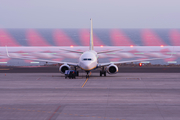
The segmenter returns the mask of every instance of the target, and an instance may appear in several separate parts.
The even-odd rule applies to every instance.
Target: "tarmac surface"
[[[140,66],[142,67],[135,65],[137,66],[122,66],[118,67],[120,73],[180,73],[180,66]],[[15,66],[0,66],[0,73],[59,73],[59,66],[17,66],[19,67]],[[96,72],[96,73],[100,71],[100,69],[95,69],[97,70],[93,70],[92,72]],[[81,72],[82,72],[82,70],[78,70]]]
[[[99,73],[91,73],[90,78],[86,79],[84,73],[80,73],[80,76],[75,79],[65,79],[63,74],[58,73],[0,73],[0,120],[180,120],[180,73],[118,73],[114,75],[107,75],[107,77],[99,77]]]

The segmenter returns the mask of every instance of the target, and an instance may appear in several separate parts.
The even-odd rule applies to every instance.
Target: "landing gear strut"
[[[104,76],[106,76],[106,70],[105,72],[104,67],[102,67],[102,71],[100,71],[100,75],[101,77],[104,73]]]
[[[86,78],[89,78],[89,71],[85,71],[87,72]]]
[[[76,67],[74,67],[74,69],[76,72],[76,76],[79,76],[79,71],[76,71]]]

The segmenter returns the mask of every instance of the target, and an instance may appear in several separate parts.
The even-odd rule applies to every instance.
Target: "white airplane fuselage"
[[[79,59],[79,63],[78,64],[80,68],[86,71],[89,71],[97,67],[98,62],[97,61],[97,52],[93,50],[91,50],[84,52],[80,57]]]

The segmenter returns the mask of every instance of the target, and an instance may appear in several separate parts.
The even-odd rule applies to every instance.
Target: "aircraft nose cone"
[[[91,62],[85,62],[87,63],[82,63],[81,66],[83,69],[88,70],[92,69],[94,66],[91,65]]]

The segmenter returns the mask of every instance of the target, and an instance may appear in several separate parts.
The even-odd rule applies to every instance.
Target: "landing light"
[[[103,47],[103,45],[99,46],[102,47]]]
[[[139,63],[139,66],[142,66],[142,63]]]
[[[162,44],[160,47],[164,47]]]
[[[72,48],[73,48],[73,45],[69,46]]]
[[[133,47],[133,45],[129,46],[132,47]]]

